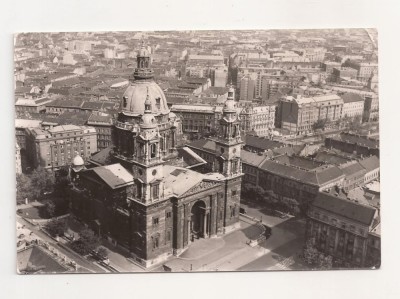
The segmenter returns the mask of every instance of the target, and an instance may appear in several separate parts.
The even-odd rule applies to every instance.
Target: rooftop
[[[354,202],[350,200],[341,198],[324,192],[320,192],[317,196],[312,204],[314,206],[327,211],[344,217],[369,226],[372,224],[376,212],[375,208],[360,204]]]
[[[340,140],[347,143],[356,144],[364,146],[371,148],[379,148],[379,143],[376,139],[370,138],[363,136],[347,133],[341,133],[339,136],[331,138],[336,140]]]
[[[359,94],[351,93],[346,93],[341,96],[343,100],[344,103],[360,102],[364,102],[364,100]]]
[[[175,196],[179,197],[183,195],[192,188],[199,184],[204,180],[209,181],[216,181],[223,180],[224,176],[218,173],[203,174],[195,171],[190,170],[185,168],[168,165],[163,165],[164,177],[164,181],[166,188],[165,192],[165,196]]]
[[[90,169],[84,172],[83,175],[87,175],[91,172],[93,172],[107,184],[110,188],[114,189],[128,185],[133,184],[133,177],[121,164],[118,163],[105,166],[101,166]]]
[[[215,141],[208,139],[201,139],[193,141],[189,144],[187,144],[187,146],[196,148],[204,150],[209,152],[214,153],[216,152],[216,145]]]
[[[41,98],[29,99],[21,98],[17,99],[16,103],[14,104],[17,106],[42,106],[52,101],[52,100],[46,97],[47,98]]]
[[[171,106],[171,111],[177,112],[182,111],[202,112],[214,113],[215,109],[215,107],[210,105],[202,105],[184,104],[176,104]]]
[[[365,168],[367,172],[374,170],[380,167],[380,162],[378,157],[376,156],[373,156],[366,158],[359,161],[360,165]]]
[[[286,144],[284,144],[280,142],[265,138],[251,135],[245,135],[244,138],[245,145],[246,145],[264,150],[274,149],[277,148],[282,147]]]
[[[67,125],[62,125],[56,126],[48,130],[51,133],[56,133],[69,131],[86,130],[90,131],[95,132],[94,128],[84,126],[80,126],[69,124],[65,124]]]
[[[47,104],[46,106],[51,107],[70,108],[81,108],[83,101],[81,100],[69,100],[57,99]]]
[[[268,158],[264,155],[259,155],[259,154],[244,150],[241,150],[241,158],[243,163],[251,165],[257,167],[259,167],[265,159],[267,159]]]
[[[339,165],[345,163],[349,161],[349,158],[344,157],[334,153],[330,153],[326,151],[321,151],[323,152],[318,152],[315,158],[316,161],[323,162],[328,164],[332,164]]]
[[[260,166],[260,168],[270,173],[284,177],[301,182],[317,186],[322,186],[334,180],[338,180],[344,176],[342,171],[338,167],[334,166],[329,166],[321,167],[316,170],[307,170],[296,167],[290,165],[267,159]]]
[[[38,246],[32,246],[18,252],[17,255],[18,271],[21,273],[61,273],[69,270],[60,264],[41,248]]]
[[[18,128],[29,128],[40,127],[42,121],[40,120],[21,119],[15,119],[15,127]]]
[[[339,167],[343,172],[346,176],[351,176],[360,173],[364,173],[366,172],[364,168],[359,162],[355,161],[349,161],[339,166]]]

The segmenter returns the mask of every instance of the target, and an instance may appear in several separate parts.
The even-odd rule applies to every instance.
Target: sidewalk
[[[260,255],[258,247],[253,248],[246,244],[249,240],[249,236],[255,236],[259,232],[260,228],[255,225],[241,221],[241,229],[218,238],[204,239],[196,240],[194,243],[190,244],[188,249],[180,256],[166,262],[165,265],[171,268],[173,272],[209,271],[229,271],[248,263]]]

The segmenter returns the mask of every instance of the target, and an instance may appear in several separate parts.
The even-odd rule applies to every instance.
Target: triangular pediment
[[[205,190],[210,189],[216,186],[221,184],[221,182],[215,181],[204,180],[200,182],[192,187],[180,196],[181,197],[183,197],[200,192]]]

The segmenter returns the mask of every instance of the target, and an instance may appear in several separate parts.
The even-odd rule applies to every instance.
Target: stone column
[[[214,235],[217,233],[216,228],[217,224],[216,226],[217,219],[216,218],[217,214],[216,207],[216,198],[214,194],[210,199],[210,208],[211,206],[210,215],[210,224],[209,222],[210,230],[210,235]]]
[[[174,229],[173,238],[174,254],[178,253],[182,250],[183,246],[183,228],[184,224],[183,205],[177,205],[175,206],[174,207]]]
[[[339,241],[339,229],[336,229],[335,239],[334,248],[334,254],[336,255],[338,245]]]
[[[207,217],[208,213],[206,210],[204,213],[203,220],[203,224],[202,222],[203,228],[203,236],[204,238],[208,237],[207,228]]]
[[[188,240],[187,244],[190,244],[191,242],[191,222],[190,217],[187,222],[187,240]]]

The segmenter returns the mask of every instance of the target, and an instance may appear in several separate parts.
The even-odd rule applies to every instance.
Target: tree
[[[17,203],[21,204],[22,202],[23,204],[26,198],[31,198],[31,190],[32,188],[31,183],[31,179],[27,176],[24,174],[18,174],[16,178],[16,195]]]
[[[105,247],[101,246],[100,246],[97,251],[98,254],[101,258],[106,259],[108,258],[108,251]]]
[[[326,120],[322,119],[320,119],[316,121],[313,125],[313,127],[312,125],[314,131],[318,130],[319,129],[324,129],[326,124]]]
[[[304,249],[303,255],[305,262],[309,265],[314,265],[317,259],[319,254],[318,250],[314,247],[314,239],[312,238],[308,240],[307,239],[306,245]]]
[[[51,235],[55,237],[58,236],[62,236],[65,232],[67,229],[67,224],[65,220],[63,219],[59,219],[61,220],[52,220],[47,223],[45,227],[45,228]]]
[[[358,115],[352,119],[349,123],[349,129],[352,131],[357,131],[361,129],[362,129],[361,118],[362,117]]]
[[[332,269],[332,264],[333,260],[332,256],[328,255],[325,255],[319,251],[314,247],[314,238],[311,238],[307,240],[306,245],[303,252],[303,257],[305,262],[309,265],[313,267],[315,267],[322,270],[327,270]]]
[[[46,211],[50,217],[54,217],[55,213],[56,207],[55,203],[53,201],[47,200],[46,202],[45,200],[44,206],[45,204]]]
[[[77,240],[72,242],[71,245],[72,249],[73,249],[82,255],[86,255],[97,248],[99,246],[100,242],[100,238],[97,236],[95,234],[91,229],[86,228],[79,232],[79,234],[80,238]]]
[[[327,256],[320,254],[318,257],[318,263],[319,269],[324,270],[328,270],[332,269],[332,264],[333,260],[332,256],[327,255]]]
[[[46,192],[52,192],[54,188],[55,181],[55,177],[54,172],[49,171],[42,168],[37,168],[39,169],[36,169],[30,174],[31,182],[33,188],[33,192],[36,199],[38,199]]]
[[[16,176],[17,182],[17,202],[21,203],[27,198],[31,200],[40,200],[45,192],[49,192],[53,191],[54,187],[55,180],[54,173],[46,170],[42,168],[39,168],[34,170],[31,174],[20,174]]]

